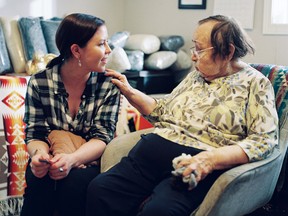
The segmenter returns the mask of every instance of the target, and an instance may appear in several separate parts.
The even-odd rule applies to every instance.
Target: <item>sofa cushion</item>
[[[40,22],[42,18],[38,17],[23,17],[18,20],[18,22],[19,28],[25,55],[26,61],[31,60],[36,52],[38,53],[47,54],[48,52],[46,45],[45,40]]]
[[[58,28],[61,21],[59,20],[42,20],[40,21],[44,36],[46,44],[47,49],[49,53],[53,53],[54,54],[59,55],[59,51],[56,45],[55,36]]]
[[[2,26],[0,23],[0,74],[5,74],[3,73],[11,72],[11,63],[9,57],[8,51],[7,48],[3,31]]]
[[[13,67],[15,73],[21,73],[25,72],[25,66],[26,62],[22,45],[22,42],[18,26],[18,17],[2,17],[0,18],[2,25],[4,34],[8,51],[9,53],[10,59],[12,63]]]

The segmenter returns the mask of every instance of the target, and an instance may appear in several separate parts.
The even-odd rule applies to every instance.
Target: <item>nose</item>
[[[198,58],[196,54],[192,53],[191,56],[191,60],[195,62],[199,59]]]
[[[112,51],[107,41],[105,43],[105,53],[106,53],[110,54]]]

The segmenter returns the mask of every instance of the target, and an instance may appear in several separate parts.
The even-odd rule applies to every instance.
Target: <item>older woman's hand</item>
[[[126,95],[130,93],[131,93],[132,89],[133,89],[129,83],[125,75],[122,74],[116,71],[110,69],[106,69],[105,75],[108,76],[112,77],[112,83],[116,85],[120,90],[122,93],[122,94]]]
[[[173,160],[174,163],[176,163],[174,167],[176,171],[177,170],[181,169],[182,176],[183,180],[188,179],[193,177],[193,179],[187,180],[190,184],[188,189],[193,189],[193,184],[195,188],[195,186],[210,173],[214,170],[213,156],[213,152],[204,151],[192,157],[191,156],[183,155]]]

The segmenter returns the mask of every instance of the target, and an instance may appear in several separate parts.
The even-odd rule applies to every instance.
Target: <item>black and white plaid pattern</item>
[[[28,84],[25,102],[25,112],[24,121],[26,124],[25,134],[26,132],[26,143],[34,139],[46,141],[47,136],[51,130],[65,130],[81,136],[87,140],[94,138],[100,139],[107,143],[114,137],[120,102],[120,90],[110,82],[111,78],[107,77],[102,73],[92,72],[86,86],[81,99],[81,103],[77,114],[73,120],[69,114],[68,101],[69,94],[66,91],[59,72],[59,65],[55,65],[52,69],[47,69],[32,76]]]

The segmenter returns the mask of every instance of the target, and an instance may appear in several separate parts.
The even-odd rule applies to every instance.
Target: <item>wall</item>
[[[124,18],[124,1],[122,0],[66,0],[57,0],[57,8],[56,10],[58,15],[64,15],[68,13],[75,12],[80,12],[92,14],[105,20],[110,35],[118,31],[122,31],[123,24]],[[46,1],[48,0],[43,0]]]
[[[14,15],[27,16],[32,15],[40,16],[47,12],[48,7],[35,11],[30,10],[38,3],[43,2],[47,5],[50,1],[52,5],[51,16],[62,16],[68,13],[75,12],[83,12],[93,14],[102,18],[106,21],[110,35],[118,31],[127,30],[132,34],[139,33],[149,33],[157,35],[166,35],[173,34],[182,35],[185,40],[185,48],[187,49],[192,46],[191,40],[193,32],[197,25],[197,21],[212,14],[214,4],[214,0],[208,0],[206,10],[182,10],[178,9],[178,0],[80,0],[14,0],[0,0],[0,16],[16,16]],[[288,35],[277,36],[273,35],[262,35],[263,6],[263,0],[256,0],[254,23],[254,29],[248,31],[256,46],[256,55],[245,57],[244,60],[252,63],[267,63],[284,65],[288,65],[287,59],[288,53]]]
[[[123,0],[58,0],[0,0],[0,16],[7,16],[11,17],[18,16],[44,16],[45,18],[49,18],[55,16],[63,17],[66,14],[74,12],[81,12],[95,15],[105,20],[110,34],[111,35],[116,32],[122,30],[124,15]]]
[[[208,0],[206,10],[183,10],[178,9],[178,0],[124,0],[125,4],[124,12],[124,27],[132,33],[149,33],[159,35],[175,34],[182,35],[185,40],[185,46],[187,49],[192,46],[191,40],[193,31],[197,25],[197,21],[212,14],[213,12],[214,0]],[[254,42],[256,46],[256,54],[253,56],[249,56],[244,58],[245,61],[253,63],[267,63],[284,65],[288,65],[287,55],[288,57],[288,35],[283,36],[263,35],[262,32],[263,8],[264,5],[263,0],[256,0],[255,7],[254,26],[253,30],[247,31]]]

